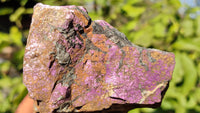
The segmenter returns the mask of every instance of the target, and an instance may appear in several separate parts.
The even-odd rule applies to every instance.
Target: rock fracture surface
[[[143,48],[133,44],[127,39],[125,35],[103,20],[97,20],[93,21],[88,15],[87,11],[84,7],[78,6],[51,6],[38,3],[34,8],[31,26],[25,51],[23,68],[24,72],[23,81],[27,88],[29,93],[29,96],[35,100],[35,110],[41,113],[62,112],[87,112],[108,110],[111,109],[115,111],[123,107],[127,110],[123,105],[127,105],[131,108],[147,106],[151,107],[161,102],[165,91],[167,90],[169,81],[171,80],[175,62],[173,53],[152,49]]]

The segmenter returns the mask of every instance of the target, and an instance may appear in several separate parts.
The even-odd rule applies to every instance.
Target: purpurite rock
[[[166,91],[169,81],[171,80],[175,62],[173,53],[166,52],[154,49],[148,49],[137,46],[128,41],[124,34],[120,32],[103,20],[92,21],[83,7],[78,6],[50,6],[39,3],[35,6],[30,30],[24,57],[24,75],[23,80],[28,90],[30,97],[34,99],[38,111],[43,112],[72,112],[95,111],[99,111],[113,106],[117,104],[119,107],[128,104],[133,108],[137,105],[154,105],[161,102],[163,94],[161,93]]]

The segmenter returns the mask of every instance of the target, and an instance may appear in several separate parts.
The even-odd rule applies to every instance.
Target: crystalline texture
[[[141,106],[139,107],[147,106],[152,107],[156,104],[161,102],[162,97],[168,86],[168,84],[171,79],[175,63],[174,54],[154,49],[149,49],[137,46],[128,41],[125,35],[114,28],[105,21],[101,20],[92,21],[83,7],[78,6],[50,6],[39,3],[35,6],[27,44],[24,57],[24,75],[23,80],[29,92],[30,97],[34,99],[39,112],[73,112],[94,111],[98,111],[118,106],[115,110],[119,110],[125,106],[123,105],[129,105],[129,109]],[[128,111],[128,107],[124,109]]]

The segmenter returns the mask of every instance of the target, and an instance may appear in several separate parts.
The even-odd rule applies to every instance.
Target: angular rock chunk
[[[149,49],[137,46],[128,41],[125,35],[104,21],[100,20],[92,21],[83,7],[77,6],[50,6],[39,3],[34,8],[34,12],[24,57],[24,73],[23,80],[29,92],[30,97],[34,99],[39,112],[74,112],[95,111],[99,111],[110,108],[110,110],[119,110],[127,105],[130,106],[124,109],[131,108],[147,106],[152,107],[161,102],[162,97],[168,86],[169,81],[171,80],[175,62],[173,53],[166,52],[154,49]],[[114,108],[117,106],[118,109]]]

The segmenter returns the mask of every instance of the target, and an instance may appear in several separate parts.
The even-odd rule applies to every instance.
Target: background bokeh
[[[26,41],[31,21],[31,17],[33,12],[33,7],[36,3],[40,2],[51,5],[81,5],[87,8],[90,17],[94,20],[100,19],[105,20],[120,31],[124,33],[131,42],[144,47],[160,49],[165,51],[169,51],[174,53],[176,57],[176,64],[172,80],[164,98],[161,107],[156,109],[146,108],[135,109],[128,112],[131,113],[200,113],[200,15],[199,0],[188,0],[188,3],[183,0],[177,1],[179,0],[0,0],[0,113],[10,113],[14,112],[17,106],[27,93],[27,91],[22,81],[24,47],[25,49]]]

